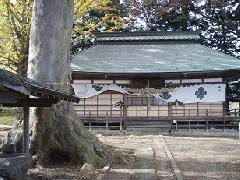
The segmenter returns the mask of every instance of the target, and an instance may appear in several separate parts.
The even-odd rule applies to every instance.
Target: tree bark
[[[70,83],[71,72],[70,63],[70,44],[72,28],[73,24],[72,20],[73,10],[73,0],[36,0],[34,1],[30,36],[28,68],[28,76],[35,80],[49,85],[53,88],[68,92],[71,90]],[[35,153],[39,163],[44,164],[53,161],[64,161],[78,163],[82,164],[86,162],[95,165],[101,157],[103,157],[105,152],[102,144],[84,128],[83,124],[77,116],[72,103],[66,102],[59,102],[59,103],[50,108],[31,108],[30,113],[30,152],[34,155]]]

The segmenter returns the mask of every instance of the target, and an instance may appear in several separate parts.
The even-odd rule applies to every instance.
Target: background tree
[[[32,0],[19,0],[12,2],[9,0],[0,0],[0,63],[1,67],[7,68],[11,70],[15,71],[20,74],[26,74],[27,70],[28,49],[29,37],[30,24],[31,14],[31,8]]]
[[[190,30],[192,25],[197,22],[193,21],[195,17],[190,17],[190,12],[194,11],[195,5],[195,1],[187,0],[174,0],[170,1],[154,0],[144,0],[140,1],[136,0],[129,0],[129,11],[131,19],[131,29],[136,30],[162,31],[171,30],[184,30],[182,31]]]
[[[124,8],[120,3],[119,0],[104,0],[100,1],[88,0],[76,0],[74,7],[74,28],[72,38],[72,55],[90,46],[94,43],[94,39],[92,32],[109,31],[124,31],[128,30],[128,18],[124,17],[125,13]]]
[[[0,60],[0,65],[1,67],[10,69],[20,74],[26,74],[27,68],[28,48],[30,24],[31,16],[32,4],[33,0],[18,0],[14,1],[8,0],[0,0]],[[72,50],[73,54],[81,50],[81,48],[87,47],[93,44],[93,36],[90,32],[99,31],[122,31],[127,29],[127,18],[124,18],[123,14],[124,10],[123,6],[116,0],[105,0],[101,1],[87,0],[75,0],[74,7],[74,30],[72,36]]]
[[[203,7],[201,13],[201,23],[207,24],[206,31],[202,34],[204,38],[203,40],[203,44],[212,48],[217,49],[225,53],[233,56],[240,57],[239,51],[240,49],[240,8],[239,1],[235,0],[222,1],[220,0],[208,0],[206,4]]]
[[[169,1],[155,0],[129,0],[129,7],[128,7],[130,15],[130,30],[161,31],[194,31],[199,29],[203,30],[202,34],[201,43],[211,48],[219,50],[227,54],[239,57],[240,41],[239,33],[240,29],[239,19],[240,15],[240,6],[238,0],[224,0],[226,1],[218,0],[173,0]]]
[[[240,102],[240,83],[237,81],[233,82],[231,82],[229,83],[229,87],[228,91],[229,91],[227,95],[227,99],[228,97],[229,101],[236,102]]]

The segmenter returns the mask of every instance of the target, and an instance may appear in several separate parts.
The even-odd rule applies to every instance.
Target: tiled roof
[[[201,45],[193,41],[197,36],[192,33],[188,34],[179,32],[178,34],[171,33],[165,34],[149,34],[149,36],[141,34],[131,36],[133,35],[119,35],[108,33],[97,35],[97,40],[106,42],[104,43],[100,43],[72,57],[72,67],[73,71],[92,73],[152,73],[189,72],[222,71],[234,69],[240,69],[240,61],[236,58],[224,54]],[[130,42],[130,39],[136,41],[140,41],[140,43],[136,44]],[[148,39],[148,44],[138,38]],[[124,40],[128,41],[121,44],[117,42]],[[109,41],[116,41],[116,43],[106,43]],[[167,38],[171,39],[171,42],[166,42]],[[185,41],[186,39],[190,39],[189,41]],[[151,39],[157,40],[155,42]]]

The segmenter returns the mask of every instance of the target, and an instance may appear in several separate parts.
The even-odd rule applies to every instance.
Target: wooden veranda
[[[126,103],[124,107],[115,106],[115,101],[110,101],[113,103],[102,105],[104,104],[99,104],[99,100],[96,96],[98,104],[94,105],[90,105],[88,100],[84,100],[79,104],[75,104],[75,108],[80,118],[89,129],[94,128],[117,129],[121,129],[140,128],[144,127],[155,128],[180,129],[205,129],[207,130],[211,128],[232,129],[230,128],[237,129],[237,123],[240,122],[240,114],[239,109],[230,110],[224,108],[224,103],[200,103],[184,105],[183,106],[174,104],[160,105],[156,105],[148,107],[146,106],[131,106]]]

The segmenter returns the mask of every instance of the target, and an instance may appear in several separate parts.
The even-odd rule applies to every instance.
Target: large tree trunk
[[[70,92],[70,75],[71,71],[70,66],[70,44],[72,28],[73,0],[35,0],[33,7],[29,53],[28,76],[35,80],[44,83],[48,83],[52,88]],[[66,161],[79,163],[83,163],[87,162],[95,165],[100,157],[105,155],[102,144],[84,128],[83,124],[77,116],[72,103],[66,102],[61,102],[50,108],[31,108],[30,113],[30,152],[37,155],[39,162],[43,164],[52,161]]]

